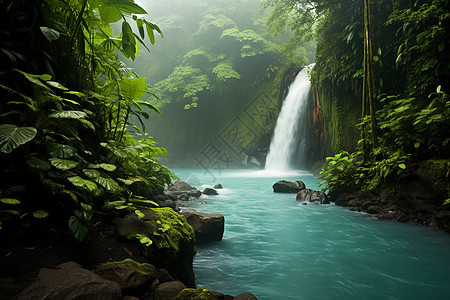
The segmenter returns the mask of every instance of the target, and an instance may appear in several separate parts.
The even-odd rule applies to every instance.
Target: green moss
[[[132,259],[127,258],[126,260],[120,261],[109,262],[101,264],[98,266],[115,265],[120,265],[127,266],[134,271],[146,275],[154,274],[157,270],[154,266],[148,263],[141,263],[137,262]]]
[[[120,268],[120,267],[128,270],[132,270],[137,273],[142,273],[140,274],[146,275],[157,276],[158,270],[152,264],[146,263],[140,263],[129,258],[126,259],[121,261],[116,261],[104,263],[99,265],[97,268],[101,268],[104,266],[114,266],[114,265]]]
[[[359,134],[356,126],[359,122],[360,116],[360,105],[359,100],[356,96],[340,91],[331,92],[327,90],[319,90],[319,99],[324,119],[324,133],[325,143],[331,151],[330,155],[338,153],[342,150],[353,152],[359,138]]]
[[[218,298],[209,291],[205,289],[201,288],[196,289],[190,288],[186,288],[177,295],[175,299],[178,300],[195,300],[193,299],[200,300],[217,300]]]
[[[180,245],[186,242],[189,243],[195,243],[195,234],[192,228],[188,223],[185,217],[177,213],[167,206],[163,208],[155,208],[145,211],[146,217],[144,220],[151,225],[153,229],[153,233],[151,238],[156,246],[159,248],[171,248],[177,251],[180,249]]]

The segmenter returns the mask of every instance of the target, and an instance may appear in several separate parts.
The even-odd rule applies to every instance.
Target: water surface
[[[257,296],[259,300],[280,299],[450,299],[450,234],[424,227],[378,220],[367,214],[348,211],[335,205],[305,206],[295,200],[295,194],[272,193],[272,186],[278,179],[303,180],[308,188],[317,189],[318,180],[308,173],[300,171],[293,171],[289,173],[273,173],[266,171],[222,171],[214,176],[203,170],[174,169],[175,173],[182,179],[201,189],[220,183],[225,187],[218,196],[204,196],[188,203],[199,212],[220,213],[225,216],[225,230],[223,240],[197,247],[198,252],[194,261],[197,286],[233,295],[248,291]]]

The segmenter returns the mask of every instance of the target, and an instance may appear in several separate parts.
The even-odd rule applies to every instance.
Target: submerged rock
[[[194,230],[197,244],[216,241],[221,241],[223,236],[225,219],[223,215],[219,214],[210,214],[197,212],[193,210],[188,210],[181,213],[186,217],[187,221],[192,227]]]
[[[215,189],[209,188],[205,188],[203,192],[202,193],[206,195],[218,195],[218,193]]]
[[[284,180],[281,180],[277,182],[272,186],[274,192],[285,193],[297,193],[302,190],[306,188],[305,184],[301,181],[298,181],[292,182]]]
[[[303,201],[305,205],[306,204],[329,204],[330,202],[322,191],[317,191],[309,189],[303,189],[297,193],[296,200],[299,201]]]
[[[92,299],[107,300],[122,299],[122,293],[119,285],[115,282],[107,280],[92,272],[82,268],[77,263],[67,263],[57,267],[57,269],[49,269],[45,268],[41,269],[35,281],[19,295],[18,299],[28,300],[45,299]]]

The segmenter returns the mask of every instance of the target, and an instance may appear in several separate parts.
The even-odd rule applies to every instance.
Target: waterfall
[[[293,157],[296,152],[303,153],[305,146],[304,135],[304,129],[306,125],[306,108],[311,86],[309,77],[307,76],[307,72],[313,66],[311,65],[302,69],[291,84],[287,95],[282,106],[280,114],[279,114],[267,157],[266,162],[265,169],[282,171],[291,169]]]

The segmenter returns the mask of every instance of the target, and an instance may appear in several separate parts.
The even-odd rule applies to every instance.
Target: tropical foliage
[[[289,26],[304,38],[311,34],[317,34],[316,66],[313,72],[313,81],[316,88],[330,91],[337,102],[350,98],[361,99],[353,104],[362,108],[360,125],[361,139],[355,152],[351,153],[343,151],[328,159],[327,167],[321,172],[327,189],[333,191],[342,189],[367,190],[376,188],[380,183],[395,184],[402,181],[403,175],[410,174],[419,161],[430,159],[449,159],[449,117],[450,111],[448,95],[449,85],[449,35],[450,25],[449,2],[440,0],[400,1],[268,1],[264,5],[273,7],[269,22],[274,31],[279,32]],[[373,77],[373,106],[367,95],[369,87],[366,83],[369,75]],[[370,26],[371,49],[365,47],[367,25]],[[371,110],[372,119],[368,118],[369,106]]]
[[[135,68],[142,73],[158,74],[153,82],[163,103],[178,103],[187,109],[197,107],[201,102],[210,99],[218,99],[222,94],[232,98],[235,92],[249,87],[254,88],[263,83],[274,79],[279,70],[292,63],[296,65],[309,64],[304,46],[300,44],[288,51],[285,44],[286,37],[275,38],[265,33],[264,16],[258,13],[260,0],[230,1],[221,0],[210,2],[206,5],[200,1],[175,0],[172,5],[153,2],[151,7],[157,10],[161,7],[170,6],[170,12],[163,12],[164,17],[160,22],[165,32],[165,39],[152,57],[146,56],[138,57]],[[156,56],[164,65],[159,64],[158,59],[152,60]]]
[[[1,33],[0,52],[3,62],[0,72],[0,161],[2,167],[0,189],[0,223],[2,231],[16,232],[26,229],[38,230],[39,225],[58,230],[70,229],[76,239],[83,240],[88,234],[87,223],[98,209],[125,209],[139,212],[138,207],[158,205],[150,199],[153,194],[164,187],[174,175],[165,167],[158,163],[158,155],[166,153],[164,149],[157,147],[152,138],[141,132],[145,120],[149,118],[148,109],[159,112],[155,105],[141,99],[145,93],[154,96],[144,78],[140,78],[118,58],[117,51],[127,58],[135,59],[140,46],[149,49],[144,40],[148,39],[151,44],[155,43],[155,34],[161,34],[159,27],[142,17],[147,12],[131,0],[69,1],[44,0],[39,2],[13,1],[1,7],[1,15],[8,25]],[[119,35],[113,33],[111,23],[121,21],[121,31]],[[138,127],[129,122],[131,117],[135,118],[142,126]],[[131,22],[137,29],[137,34],[132,30]],[[133,132],[139,140],[134,139],[129,132]]]

